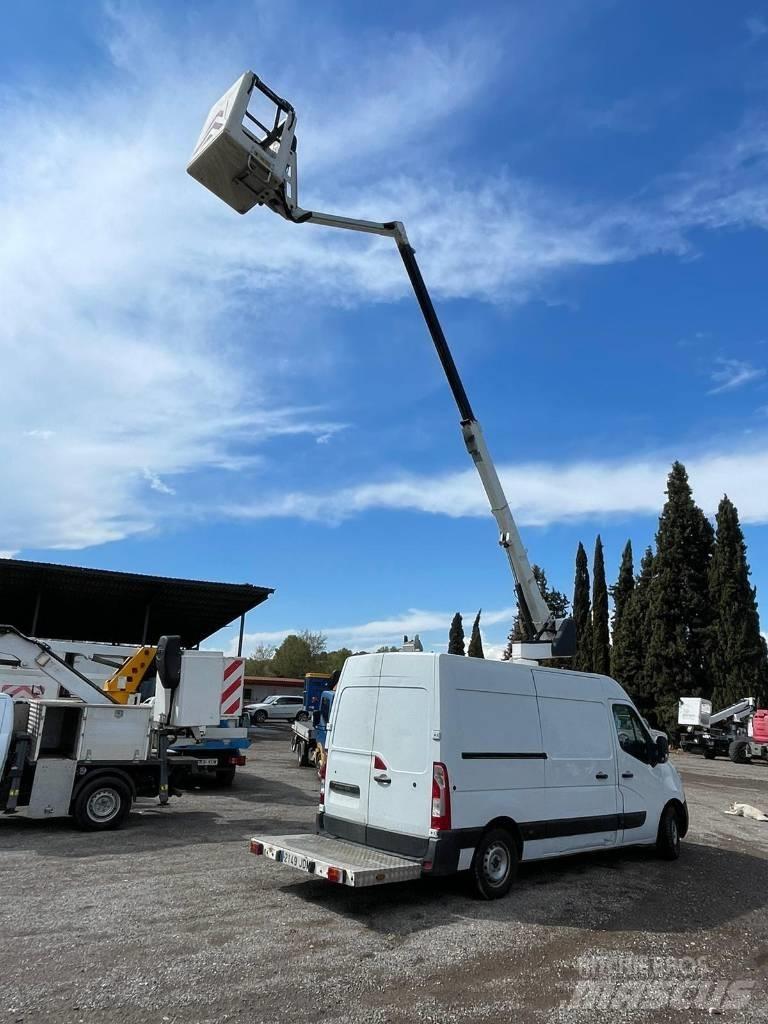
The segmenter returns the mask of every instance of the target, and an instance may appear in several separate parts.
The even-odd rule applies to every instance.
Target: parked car
[[[303,709],[303,698],[300,694],[296,696],[280,695],[269,695],[259,702],[251,704],[245,706],[245,711],[250,714],[252,724],[262,724],[268,720],[293,721]]]

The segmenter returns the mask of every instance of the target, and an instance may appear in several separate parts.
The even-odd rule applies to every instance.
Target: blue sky
[[[768,588],[768,288],[768,7],[764,4],[474,3],[358,4],[82,4],[70,0],[15,9],[0,37],[0,100],[6,132],[0,159],[0,335],[5,367],[0,436],[4,474],[0,550],[27,558],[272,586],[277,594],[247,619],[248,645],[304,627],[326,631],[330,646],[374,647],[418,630],[429,648],[444,644],[451,612],[484,609],[486,644],[499,650],[513,614],[512,584],[480,486],[461,443],[456,411],[391,242],[293,224],[259,209],[240,219],[183,171],[210,105],[249,67],[297,106],[301,205],[406,224],[529,549],[557,586],[571,592],[575,546],[602,533],[611,578],[627,536],[638,554],[653,537],[669,465],[676,457],[687,463],[696,497],[710,515],[725,490],[743,515],[758,596]]]

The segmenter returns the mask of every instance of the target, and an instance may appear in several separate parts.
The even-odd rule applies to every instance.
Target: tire
[[[309,718],[309,713],[305,710],[300,710],[296,715],[294,721],[307,721]]]
[[[307,746],[300,740],[296,747],[297,759],[297,766],[300,768],[307,767],[309,763]]]
[[[230,787],[233,783],[236,772],[236,766],[230,766],[223,769],[216,770],[215,775],[217,785],[224,787]]]
[[[516,876],[519,857],[515,842],[511,834],[504,829],[494,828],[485,833],[476,848],[471,867],[471,871],[475,892],[478,897],[488,900],[502,898],[507,894]]]
[[[124,780],[111,776],[99,776],[85,782],[78,791],[73,803],[72,814],[79,828],[85,831],[106,831],[120,828],[131,810],[132,794],[129,786]]]
[[[268,716],[266,711],[262,710],[257,710],[253,716],[253,720],[254,724],[259,725],[263,725],[266,721]]]
[[[680,824],[678,812],[672,804],[665,806],[660,819],[656,845],[657,854],[662,858],[668,860],[677,860],[680,854]]]
[[[738,764],[746,764],[751,763],[749,751],[749,742],[746,740],[734,740],[730,745],[728,753],[731,761]]]
[[[716,751],[712,749],[705,748],[703,754],[704,758],[707,760],[714,760],[716,757]]]

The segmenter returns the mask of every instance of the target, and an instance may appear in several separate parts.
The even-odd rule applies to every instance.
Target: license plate
[[[218,764],[218,759],[214,758],[199,758],[197,762],[199,767],[216,767]]]
[[[306,857],[289,851],[283,851],[281,859],[283,863],[303,871],[308,871],[308,861]]]

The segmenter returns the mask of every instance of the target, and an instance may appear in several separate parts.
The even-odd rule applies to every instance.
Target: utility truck
[[[176,730],[154,722],[151,706],[123,704],[64,661],[45,643],[25,636],[11,626],[0,626],[0,657],[4,669],[14,665],[21,672],[40,674],[51,686],[51,694],[32,697],[0,692],[0,808],[5,813],[41,819],[72,816],[81,828],[92,831],[119,828],[137,797],[158,797],[164,805],[170,795],[180,795],[178,786],[193,767],[195,760],[168,751]],[[162,637],[157,649],[157,665],[170,717],[195,700],[195,679],[182,678],[180,650],[177,637]]]
[[[317,836],[254,836],[250,849],[301,870],[349,886],[372,885],[430,874],[471,871],[479,894],[492,899],[507,893],[518,861],[628,843],[655,844],[665,856],[676,857],[688,824],[682,782],[668,759],[665,739],[653,740],[621,686],[605,677],[537,668],[542,660],[573,655],[576,636],[571,618],[557,619],[542,598],[508,502],[401,221],[374,222],[302,209],[298,203],[296,111],[249,70],[213,105],[188,165],[188,173],[240,214],[262,204],[294,224],[316,224],[393,238],[403,263],[459,411],[463,442],[480,476],[511,570],[526,640],[515,647],[516,664],[414,652],[354,656],[345,662],[331,711],[328,752]]]
[[[185,678],[193,672],[196,677],[196,692],[202,695],[198,705],[198,721],[189,721],[177,731],[171,751],[194,757],[194,775],[209,777],[224,785],[232,784],[237,767],[245,764],[245,751],[250,745],[243,707],[244,660],[216,652],[182,650],[182,662]],[[164,720],[163,688],[158,683],[156,667],[157,647],[54,640],[45,640],[45,644],[62,660],[122,705],[147,704],[153,719],[158,725],[167,724]],[[0,666],[0,693],[34,697],[59,697],[59,685],[36,666],[25,668],[12,664]]]
[[[711,701],[703,698],[683,697],[679,699],[678,724],[681,728],[679,740],[682,749],[689,752],[702,753],[706,759],[713,759],[719,756],[727,756],[735,763],[747,763],[754,757],[768,760],[768,710],[757,710],[755,697],[745,697],[725,708],[713,713]]]
[[[307,677],[307,682],[311,687],[308,699],[305,691],[305,712],[297,718],[292,727],[291,749],[295,753],[298,767],[314,766],[320,772],[324,763],[327,740],[327,732],[335,693],[333,688],[337,683],[339,674],[334,672],[333,676],[317,677]]]

